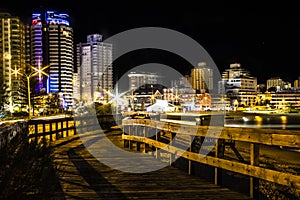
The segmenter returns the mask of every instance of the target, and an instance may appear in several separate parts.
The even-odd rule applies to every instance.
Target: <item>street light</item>
[[[17,78],[17,74],[18,74],[20,69],[17,70],[15,65],[15,69],[11,69],[13,68],[9,67],[9,83],[10,89],[9,87],[10,92],[9,99],[9,109],[11,114],[13,111],[13,107],[15,106],[13,106],[12,91],[13,90],[12,87],[12,75],[15,75],[15,79]]]
[[[18,75],[16,74],[25,75],[27,79],[28,100],[28,106],[29,118],[31,118],[31,104],[30,87],[30,78],[37,75],[38,73],[40,79],[42,74],[48,76],[49,76],[48,74],[43,71],[51,65],[48,65],[46,66],[42,68],[39,67],[38,69],[32,66],[30,66],[30,67],[35,70],[29,74],[23,74],[19,72],[19,68],[18,70],[12,70],[13,72],[12,74]]]

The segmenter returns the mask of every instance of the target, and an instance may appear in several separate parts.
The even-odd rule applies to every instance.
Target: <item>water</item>
[[[283,129],[291,129],[300,130],[300,115],[284,115],[274,114],[260,115],[246,114],[240,115],[236,115],[232,115],[226,116],[224,120],[225,124],[224,126],[227,127],[231,127],[252,128],[264,128]]]
[[[217,114],[214,117],[214,124],[222,126],[228,127],[252,128],[281,129],[289,129],[300,130],[300,114],[264,114],[242,113],[226,113],[226,117],[224,114]],[[184,115],[170,115],[161,117],[161,121],[171,122],[176,123],[192,125],[196,125],[196,119],[199,115],[185,113]],[[204,117],[203,125],[207,125],[207,126],[211,125],[210,120],[209,114]]]

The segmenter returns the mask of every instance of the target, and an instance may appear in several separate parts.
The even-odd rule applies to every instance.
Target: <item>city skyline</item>
[[[243,7],[237,4],[230,5],[222,3],[215,6],[208,3],[197,6],[194,3],[177,5],[173,3],[168,2],[156,4],[154,0],[153,4],[148,3],[144,6],[134,2],[102,2],[101,7],[93,6],[89,3],[85,4],[65,1],[64,3],[56,1],[43,1],[43,5],[40,3],[27,3],[20,9],[8,2],[3,3],[1,7],[5,10],[23,18],[30,17],[30,13],[38,10],[42,7],[69,13],[71,19],[71,24],[74,28],[74,45],[84,40],[88,34],[98,33],[102,34],[105,39],[117,33],[133,28],[148,26],[153,26],[169,28],[179,31],[189,36],[194,39],[207,50],[215,62],[221,73],[233,62],[239,62],[255,76],[258,78],[258,83],[265,83],[268,78],[280,76],[285,81],[293,82],[300,74],[297,58],[297,50],[300,46],[300,32],[299,27],[300,21],[298,16],[293,15],[292,11],[289,16],[282,13],[277,13],[275,8],[272,10],[263,5],[247,5]],[[146,51],[138,51],[116,61],[115,67],[122,66],[125,71],[137,65],[151,61],[158,61],[170,65],[184,74],[188,74],[189,66],[184,60],[168,53],[163,54],[166,56],[157,56],[162,52]],[[283,4],[282,9],[288,9],[293,6],[284,6]],[[141,58],[133,61],[132,57],[139,57]],[[125,73],[120,68],[119,74]],[[202,5],[203,9],[198,8]]]

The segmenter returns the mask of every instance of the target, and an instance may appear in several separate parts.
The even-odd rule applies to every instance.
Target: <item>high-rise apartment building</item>
[[[221,94],[226,94],[226,95],[231,101],[231,105],[242,106],[249,106],[254,104],[255,102],[256,95],[257,89],[257,78],[251,76],[249,71],[243,68],[242,68],[240,63],[232,63],[231,65],[230,63],[230,68],[225,70],[222,74],[222,81],[219,81],[218,85],[219,87],[218,89]]]
[[[299,80],[294,80],[294,86],[292,87],[296,88],[299,88]]]
[[[131,72],[128,74],[129,80],[129,90],[132,91],[137,89],[142,86],[146,84],[158,84],[160,78],[161,78],[158,74],[154,73],[146,72]]]
[[[25,73],[25,69],[26,62],[25,41],[25,37],[26,27],[24,24],[18,17],[12,16],[8,13],[0,13],[0,88],[0,101],[1,103],[0,108],[7,110],[11,112],[17,112],[22,110],[26,105],[26,78],[20,75]]]
[[[55,11],[44,11],[42,12],[36,12],[32,14],[32,24],[31,28],[32,32],[31,44],[32,52],[31,59],[32,57],[31,64],[36,68],[43,68],[44,66],[51,65],[47,69],[48,77],[37,76],[38,83],[36,87],[36,91],[38,94],[43,93],[59,93],[64,103],[64,108],[72,106],[73,92],[73,84],[72,80],[74,60],[73,55],[73,29],[70,25],[70,19],[68,14]]]
[[[273,77],[267,80],[267,89],[274,87],[276,90],[277,91],[282,89],[284,85],[284,81],[279,77]]]
[[[192,69],[191,72],[191,86],[196,90],[202,91],[200,92],[203,93],[208,90],[213,90],[213,70],[207,66],[205,62],[199,62],[197,67]]]
[[[113,89],[113,79],[112,56],[112,52],[113,48],[112,44],[104,43],[102,40],[102,35],[98,34],[92,34],[87,36],[87,42],[77,44],[77,65],[76,63],[77,71],[77,82],[74,86],[74,91],[75,89],[79,100],[82,101],[97,101],[106,102],[110,100],[110,94]]]
[[[257,78],[251,76],[249,71],[241,67],[240,63],[232,63],[234,64],[230,64],[230,68],[225,70],[222,74],[222,81],[219,81],[225,84],[223,87],[225,87],[225,93],[229,93],[248,92],[256,92],[257,90]],[[223,91],[221,90],[219,89],[219,91]]]

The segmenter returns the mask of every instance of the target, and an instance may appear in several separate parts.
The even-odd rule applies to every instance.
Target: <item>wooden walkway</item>
[[[198,177],[190,176],[185,172],[170,166],[164,168],[156,171],[145,173],[127,173],[113,169],[103,164],[93,157],[85,147],[82,142],[80,137],[75,135],[57,140],[53,144],[55,148],[55,164],[59,171],[58,177],[60,181],[62,192],[58,192],[52,196],[64,196],[64,199],[105,199],[109,200],[130,199],[149,199],[153,200],[158,199],[244,199],[251,199],[247,196],[221,187],[207,181],[203,180]],[[121,145],[121,134],[116,134],[116,132],[108,132],[107,136],[117,144]],[[111,155],[107,154],[108,159],[112,159]]]

